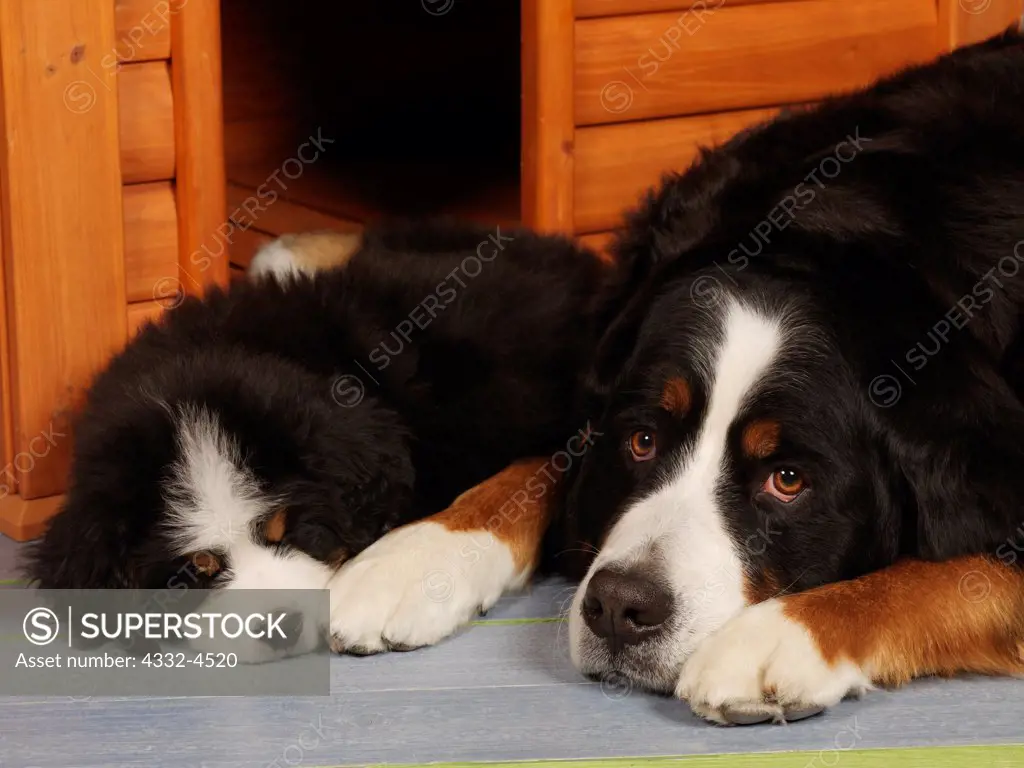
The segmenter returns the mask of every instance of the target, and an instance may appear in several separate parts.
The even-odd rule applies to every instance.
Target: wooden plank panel
[[[11,382],[15,420],[13,451],[31,456],[17,471],[19,492],[24,500],[60,493],[65,487],[70,438],[49,439],[50,435],[70,433],[69,418],[91,376],[126,339],[122,204],[118,138],[117,90],[113,75],[105,73],[99,60],[114,47],[114,8],[111,0],[37,0],[0,3],[0,76],[2,80],[3,140],[0,144],[0,183],[3,195],[3,251],[7,273],[8,318],[13,360]]]
[[[939,50],[935,0],[860,0],[853,2],[806,0],[725,8],[700,15],[657,14],[578,21],[576,25],[575,123],[582,125],[720,111],[818,99],[826,94],[850,90],[907,64],[933,57]]]
[[[980,41],[1000,33],[1015,23],[1020,24],[1024,13],[1024,0],[939,0],[939,9],[940,23],[945,48],[950,49]]]
[[[577,18],[587,18],[671,11],[701,13],[722,9],[726,4],[730,7],[749,4],[772,2],[776,2],[780,0],[575,0],[575,14]]]
[[[134,336],[148,321],[156,321],[169,306],[167,301],[152,300],[128,304],[126,316],[129,336]]]
[[[274,239],[274,235],[251,228],[236,232],[230,245],[229,251],[232,268],[247,269],[254,255],[260,247]]]
[[[124,234],[126,273],[126,295],[129,302],[149,301],[166,294],[169,284],[178,285],[178,228],[174,191],[170,182],[159,182],[149,184],[129,185],[124,188]]]
[[[2,216],[0,216],[0,499],[16,491],[17,479],[10,465],[13,457],[14,431],[11,368],[11,348],[8,324],[7,282],[5,277],[7,258],[4,244]]]
[[[572,223],[573,109],[573,0],[525,0],[522,4],[522,87],[523,94],[522,127],[521,221],[525,225],[546,232],[570,232]]]
[[[605,231],[618,225],[623,211],[635,204],[646,189],[656,184],[664,172],[685,170],[696,156],[699,147],[719,144],[744,128],[773,116],[778,109],[760,109],[682,118],[581,128],[577,130],[575,177],[575,230],[581,233]]]
[[[118,60],[124,62],[138,62],[169,59],[171,46],[171,17],[188,0],[114,0],[115,18],[116,55]]]
[[[49,519],[59,511],[64,499],[62,495],[49,496],[28,500],[14,493],[0,496],[0,534],[19,542],[29,541],[42,535]]]
[[[227,285],[229,267],[226,249],[219,242],[220,233],[226,228],[224,152],[219,3],[193,0],[181,6],[172,19],[172,85],[174,96],[177,207],[179,227],[179,267],[182,283],[189,293],[199,293],[209,284]]]
[[[175,171],[175,141],[173,100],[170,73],[165,62],[124,65],[118,75],[120,141],[122,174],[125,184],[173,179]]]
[[[345,218],[321,211],[300,203],[293,202],[280,195],[272,199],[266,197],[260,198],[257,193],[261,182],[253,181],[253,185],[229,184],[227,191],[229,217],[236,225],[230,236],[233,243],[244,232],[258,222],[258,229],[269,234],[278,235],[323,229],[345,232],[361,231],[362,225],[359,221]],[[322,202],[331,198],[318,186],[308,198]],[[308,181],[315,174],[308,172],[302,177]],[[292,183],[288,192],[295,192],[296,185]]]
[[[583,247],[591,249],[603,260],[611,262],[612,258],[609,249],[616,236],[615,232],[602,232],[578,237],[577,242]]]

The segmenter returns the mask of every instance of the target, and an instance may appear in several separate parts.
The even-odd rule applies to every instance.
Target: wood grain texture
[[[166,302],[154,300],[139,302],[128,304],[126,315],[129,333],[129,336],[134,336],[147,322],[157,320],[166,309]]]
[[[122,174],[125,183],[147,182],[173,179],[175,172],[175,145],[174,112],[170,73],[166,62],[123,65],[118,75],[119,117]]]
[[[181,283],[187,293],[200,293],[209,284],[227,285],[229,265],[226,249],[218,239],[226,226],[225,191],[226,180],[224,162],[219,3],[208,0],[192,0],[183,6],[172,16],[172,55],[171,70],[173,91],[176,156],[176,186],[179,229],[179,266]]]
[[[1020,24],[1024,13],[1024,0],[939,0],[940,33],[943,39],[944,47],[950,49],[980,41],[1002,32],[1015,23]]]
[[[575,0],[575,14],[577,18],[586,18],[674,11],[698,10],[718,7],[720,0]],[[728,0],[729,7],[759,3],[778,2],[778,0]]]
[[[174,192],[171,182],[158,182],[149,184],[129,185],[124,188],[124,232],[127,302],[150,301],[164,293],[161,289],[161,282],[176,282],[178,278],[178,226]]]
[[[832,0],[808,0],[733,7],[724,4],[716,10],[583,20],[576,23],[575,68],[575,114],[577,126],[815,100],[827,94],[851,90],[910,63],[931,58],[940,50],[937,34],[937,12],[934,0],[859,0],[845,3]]]
[[[520,214],[524,225],[546,232],[570,232],[572,226],[573,138],[574,128],[573,103],[573,63],[574,29],[572,0],[525,0],[522,4],[522,180]]]
[[[608,230],[620,225],[622,212],[636,203],[647,189],[657,184],[664,172],[685,170],[697,156],[699,147],[719,144],[741,130],[771,117],[777,108],[720,113],[702,116],[579,128],[576,134],[574,223],[576,232],[587,233]]]
[[[253,257],[258,249],[274,239],[275,235],[253,228],[235,233],[229,248],[230,261],[232,268],[239,267],[243,269],[247,269]],[[307,228],[299,231],[309,231]]]
[[[111,0],[49,0],[0,4],[0,69],[2,73],[3,135],[0,163],[4,223],[3,240],[12,364],[11,386],[14,414],[13,454],[28,456],[17,470],[20,497],[28,501],[64,491],[71,441],[65,437],[43,446],[39,441],[52,432],[69,433],[69,417],[94,372],[123,344],[126,336],[122,205],[118,137],[117,87],[113,73],[104,71],[99,60],[114,46],[114,9]]]
[[[116,56],[119,61],[128,62],[139,62],[169,59],[171,46],[171,16],[189,0],[114,0],[115,20]]]
[[[27,500],[13,493],[0,498],[0,534],[19,542],[25,542],[41,537],[50,518],[58,512],[63,502],[64,497],[59,495],[42,497],[37,499]]]
[[[0,215],[0,495],[6,495],[16,491],[17,481],[16,475],[7,469],[13,456],[14,433],[11,368],[11,346],[9,337],[6,268],[7,261],[3,234],[4,224]]]
[[[254,227],[260,231],[278,236],[283,234],[325,229],[343,232],[361,231],[363,225],[356,219],[323,211],[279,196],[268,203],[269,198],[258,196],[259,182],[254,180],[251,185],[228,183],[227,192],[229,219],[237,225],[231,236],[231,248],[237,242],[244,242],[245,231]],[[311,199],[323,204],[325,197],[318,195],[307,195]],[[315,185],[310,189],[314,192],[321,191]]]

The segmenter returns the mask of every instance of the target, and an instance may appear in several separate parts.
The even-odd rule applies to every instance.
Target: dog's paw
[[[296,234],[287,234],[261,246],[251,261],[248,272],[251,279],[270,277],[283,282],[302,275],[312,275],[319,271],[339,267],[347,263],[362,245],[362,236],[357,233],[346,233],[318,231]]]
[[[214,658],[232,656],[241,664],[263,664],[309,653],[323,647],[324,617],[322,612],[307,613],[314,607],[309,601],[289,604],[290,593],[282,592],[279,600],[275,600],[270,591],[257,601],[250,599],[240,601],[234,590],[217,593],[201,605],[204,613],[228,615],[241,615],[244,621],[229,625],[232,634],[211,636],[205,631],[187,641],[187,650],[210,655]]]
[[[248,275],[254,279],[269,277],[284,281],[304,273],[299,255],[289,245],[289,238],[285,236],[265,244],[259,248],[250,263]]]
[[[516,570],[511,552],[501,540],[484,530],[454,532],[435,522],[419,522],[392,531],[343,566],[329,584],[331,596],[331,646],[334,651],[365,655],[388,650],[407,650],[437,643],[493,605],[506,589],[517,584]]]
[[[871,687],[870,681],[856,664],[841,659],[831,663],[824,658],[818,645],[805,627],[784,614],[781,599],[774,599],[745,609],[700,644],[684,665],[675,693],[688,702],[694,713],[705,719],[724,725],[751,724],[771,720],[778,722],[797,720],[820,712],[849,695],[862,693]]]

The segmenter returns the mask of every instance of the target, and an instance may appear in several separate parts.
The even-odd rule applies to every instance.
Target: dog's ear
[[[26,548],[21,563],[21,569],[27,579],[42,589],[127,588],[138,586],[134,577],[135,569],[130,561],[128,549],[129,531],[120,529],[114,514],[99,516],[83,497],[72,490],[64,506],[51,521],[43,537]]]
[[[904,509],[901,531],[901,551],[905,554],[929,560],[943,560],[966,554],[985,554],[999,558],[1009,542],[1015,542],[1024,533],[1024,413],[1015,400],[999,398],[1001,407],[993,407],[992,399],[976,408],[971,403],[965,411],[951,404],[943,415],[933,414],[914,434],[906,430],[894,438],[892,447],[911,496]]]
[[[637,345],[637,338],[649,306],[649,300],[646,288],[637,288],[631,297],[625,300],[624,305],[606,328],[597,347],[594,358],[584,380],[586,396],[595,402],[602,401],[615,387],[631,356]]]

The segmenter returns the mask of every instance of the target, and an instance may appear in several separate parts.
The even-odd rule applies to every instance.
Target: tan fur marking
[[[206,575],[213,575],[221,570],[221,564],[218,558],[212,553],[203,551],[195,553],[191,557],[192,563],[199,573]]]
[[[757,459],[765,459],[778,449],[780,439],[781,427],[778,422],[765,419],[751,421],[743,430],[741,441],[741,446],[744,454],[750,458]]]
[[[308,270],[323,270],[341,266],[347,263],[362,245],[362,233],[343,233],[327,231],[314,231],[305,233],[284,235],[280,239],[280,243],[292,252],[303,269]]]
[[[674,377],[667,380],[664,386],[660,402],[662,408],[679,417],[684,417],[689,411],[691,404],[691,393],[689,385],[683,378]]]
[[[278,543],[283,540],[286,528],[287,512],[287,508],[280,508],[264,523],[263,532],[266,541],[274,543]]]
[[[745,576],[743,582],[743,591],[748,604],[753,605],[779,596],[783,591],[776,574],[770,571],[764,571],[758,577]]]
[[[540,546],[557,501],[555,487],[560,472],[552,467],[549,459],[536,458],[516,462],[501,472],[462,494],[446,510],[428,519],[443,525],[450,531],[487,531],[507,545],[520,572],[534,567],[539,557]]]
[[[328,558],[328,564],[336,568],[340,568],[349,558],[349,552],[342,547],[331,552]]]
[[[1020,655],[1024,636],[1024,572],[983,556],[971,556],[944,562],[902,561],[889,568],[849,581],[836,583],[782,598],[784,614],[807,627],[828,662],[844,657],[858,664],[877,683],[895,685],[923,675],[951,675],[963,672],[1024,675],[1024,658]]]

